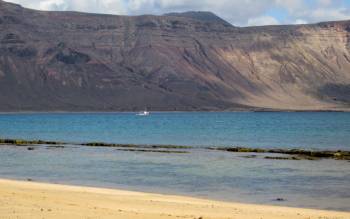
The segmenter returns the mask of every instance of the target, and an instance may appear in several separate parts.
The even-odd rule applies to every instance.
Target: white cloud
[[[276,2],[282,6],[284,6],[289,13],[290,21],[296,20],[294,23],[313,23],[325,21],[330,21],[343,20],[350,19],[350,12],[349,3],[345,4],[346,0],[315,0],[312,5],[309,0],[276,0]]]
[[[276,18],[269,16],[262,16],[258,17],[249,19],[248,20],[247,24],[250,26],[256,26],[273,25],[278,25],[279,23],[279,22]]]
[[[276,5],[281,7],[287,10],[288,11],[293,12],[293,13],[297,11],[301,10],[306,7],[305,5],[305,1],[303,0],[276,0],[274,1]]]
[[[39,2],[39,9],[42,10],[64,10],[68,8],[68,6],[64,0],[47,0]]]
[[[305,20],[301,19],[296,19],[298,20],[295,20],[293,24],[306,24],[309,23]]]
[[[322,6],[328,6],[332,4],[332,0],[317,0],[318,4]]]
[[[350,15],[349,11],[345,8],[327,9],[323,8],[319,8],[311,12],[309,15],[310,20],[315,21],[320,21],[339,20],[343,20],[350,19]]]
[[[56,11],[60,11],[69,10],[87,12],[98,13],[121,14],[127,14],[127,11],[125,9],[124,0],[6,0],[6,1],[20,4],[25,7],[42,10]]]
[[[88,12],[116,14],[128,15],[151,14],[161,14],[169,12],[178,12],[194,10],[197,11],[211,11],[235,25],[255,25],[295,23],[307,23],[331,20],[335,20],[350,19],[350,3],[346,4],[346,0],[248,0],[6,0],[21,4],[26,7],[44,10],[72,10]],[[285,16],[271,14],[271,10],[279,10]]]

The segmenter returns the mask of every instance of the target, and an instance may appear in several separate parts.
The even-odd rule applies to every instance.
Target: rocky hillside
[[[162,16],[120,16],[67,12],[48,12],[25,9],[21,6],[0,1],[0,111],[110,111],[115,110],[127,111],[147,108],[151,110],[239,110],[262,109],[291,110],[338,110],[349,109],[350,97],[350,21],[330,22],[311,25],[253,27],[242,28],[235,27],[210,12],[173,13]]]

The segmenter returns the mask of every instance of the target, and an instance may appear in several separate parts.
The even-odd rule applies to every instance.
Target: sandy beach
[[[336,219],[346,219],[350,218],[350,212],[340,212],[294,208],[231,203],[215,201],[186,197],[155,194],[98,188],[83,187],[19,181],[7,180],[0,180],[0,218],[4,219],[21,218],[63,218],[67,219],[86,218],[112,218],[135,219],[139,218],[146,219],[169,219],[173,218],[214,219],[277,219]]]

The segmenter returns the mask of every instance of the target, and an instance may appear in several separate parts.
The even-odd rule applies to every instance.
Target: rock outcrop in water
[[[10,145],[23,147],[26,146],[35,146],[46,145],[49,149],[56,148],[63,148],[67,145],[83,146],[88,147],[100,147],[115,148],[119,151],[140,152],[167,153],[189,153],[189,150],[196,148],[191,146],[171,145],[158,145],[154,144],[149,145],[141,144],[118,144],[98,142],[80,143],[59,142],[53,141],[34,140],[12,139],[0,139],[0,147],[3,145]],[[248,153],[249,155],[241,157],[248,158],[257,158],[258,153],[268,155],[273,154],[280,155],[278,156],[265,156],[265,159],[284,160],[312,160],[323,159],[350,160],[350,151],[338,150],[328,150],[324,151],[320,150],[287,149],[272,149],[260,148],[238,147],[210,147],[202,149],[217,151],[224,151],[232,153]],[[28,147],[27,150],[34,150],[34,147]],[[290,155],[288,156],[280,156],[281,155]]]
[[[147,15],[134,17],[92,14],[73,12],[47,12],[26,9],[18,5],[0,1],[0,111],[59,111],[111,111],[142,110],[146,107],[150,110],[233,110],[246,109],[299,110],[338,110],[349,109],[350,95],[350,21],[330,22],[308,25],[252,27],[243,28],[235,27],[210,12],[173,13],[162,16]]]

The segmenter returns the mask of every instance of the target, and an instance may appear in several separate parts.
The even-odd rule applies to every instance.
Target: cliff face
[[[350,101],[350,21],[321,23],[312,25],[252,27],[242,28],[234,27],[209,12],[174,13],[161,16],[141,16],[133,17],[91,14],[72,12],[45,12],[26,9],[21,6],[0,1],[0,111],[35,110],[105,110],[140,110],[146,107],[151,110],[228,110],[261,108],[291,110],[315,110],[348,109]]]

